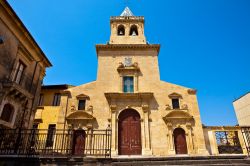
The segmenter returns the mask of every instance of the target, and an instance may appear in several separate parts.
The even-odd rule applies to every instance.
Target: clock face
[[[126,57],[124,63],[125,66],[131,66],[132,64],[132,58],[128,57]]]

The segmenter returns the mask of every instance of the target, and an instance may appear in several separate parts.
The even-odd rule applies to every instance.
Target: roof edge
[[[57,84],[53,85],[43,85],[42,87],[43,91],[45,89],[67,89],[72,87],[76,87],[74,85],[64,84]]]
[[[250,93],[250,91],[247,92],[234,100],[232,101],[234,102],[240,99]]]

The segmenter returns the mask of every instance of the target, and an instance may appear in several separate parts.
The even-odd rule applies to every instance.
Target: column
[[[168,154],[170,155],[174,155],[175,154],[174,141],[172,127],[172,123],[170,122],[167,123],[168,132],[167,137],[168,135],[168,141],[169,145]]]
[[[188,153],[192,153],[190,154],[194,153],[194,148],[193,139],[192,128],[191,123],[187,123],[186,126],[186,127],[188,131],[188,133],[186,133],[188,138]]]
[[[152,153],[150,141],[150,135],[149,120],[149,106],[147,104],[143,104],[145,105],[142,105],[142,107],[144,114],[144,132],[145,146],[143,150],[141,151],[143,151],[143,155],[152,155]]]
[[[111,142],[111,154],[112,156],[117,155],[118,155],[118,153],[116,145],[116,139],[117,141],[116,137],[117,133],[116,126],[117,117],[116,119],[116,105],[110,105],[111,117],[111,127],[112,131]]]

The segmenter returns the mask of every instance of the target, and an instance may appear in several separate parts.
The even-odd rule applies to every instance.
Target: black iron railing
[[[106,158],[111,157],[111,129],[103,130],[54,130],[24,129],[0,129],[0,155],[17,155],[40,156],[63,156],[67,157],[72,156],[78,156],[83,157],[87,156],[104,157]]]
[[[216,131],[215,134],[218,148],[219,154],[242,154],[243,152],[238,136],[238,132],[236,131]]]

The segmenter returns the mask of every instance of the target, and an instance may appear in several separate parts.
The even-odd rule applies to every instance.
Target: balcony
[[[33,84],[34,81],[30,75],[27,75],[23,74],[20,80],[21,81],[17,81],[10,79],[4,79],[0,80],[3,86],[3,91],[4,93],[14,97],[14,98],[19,99],[22,101],[25,99],[30,99],[34,98],[35,93],[37,88],[37,86],[34,82]]]

